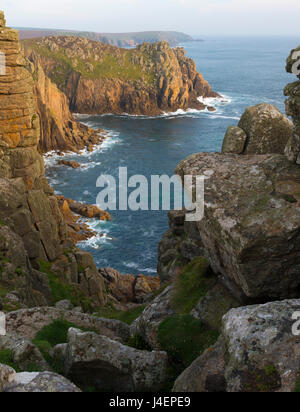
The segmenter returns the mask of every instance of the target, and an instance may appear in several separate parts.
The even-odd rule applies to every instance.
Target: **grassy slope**
[[[87,60],[86,59],[76,58],[76,61],[68,57],[63,47],[56,51],[52,51],[45,45],[37,43],[35,40],[25,40],[24,42],[25,46],[34,49],[40,56],[55,60],[59,64],[56,64],[50,76],[55,83],[60,87],[64,86],[69,75],[74,71],[80,73],[84,78],[91,79],[107,78],[110,79],[119,79],[123,81],[142,81],[149,85],[153,84],[155,77],[154,73],[152,71],[145,73],[140,65],[134,64],[132,63],[131,58],[132,54],[137,52],[134,50],[121,50],[121,54],[111,54],[109,48],[101,50],[102,61],[97,61],[94,56]],[[147,56],[143,55],[144,59],[147,59]]]

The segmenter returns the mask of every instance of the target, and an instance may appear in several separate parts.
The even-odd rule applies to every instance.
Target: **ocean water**
[[[47,175],[57,194],[62,194],[75,200],[95,204],[99,190],[96,186],[96,180],[101,174],[118,175],[118,168],[127,166],[129,176],[139,174],[147,176],[165,174],[172,175],[177,164],[190,154],[203,151],[208,152],[219,151],[228,125],[236,125],[241,115],[247,106],[263,102],[275,104],[284,112],[284,103],[283,88],[287,83],[295,81],[295,76],[285,73],[285,60],[291,49],[299,45],[300,38],[228,38],[208,38],[203,42],[193,42],[184,44],[188,56],[196,61],[198,69],[210,83],[214,89],[225,97],[224,102],[216,101],[212,102],[216,108],[215,112],[200,112],[193,110],[151,118],[143,117],[106,115],[102,116],[81,116],[81,121],[92,127],[105,129],[108,137],[104,145],[93,153],[84,153],[80,155],[67,155],[68,159],[75,160],[85,166],[83,169],[72,170],[56,164],[57,157],[46,158],[46,166]],[[80,244],[81,248],[92,253],[99,267],[113,267],[124,273],[156,275],[158,243],[168,226],[167,212],[163,211],[112,211],[112,222],[88,221],[89,225],[99,234],[85,243]]]

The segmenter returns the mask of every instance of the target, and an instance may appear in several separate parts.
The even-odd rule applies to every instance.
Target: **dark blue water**
[[[192,111],[185,114],[168,115],[156,118],[121,116],[86,116],[84,120],[89,126],[106,129],[110,137],[101,149],[94,153],[68,157],[86,165],[85,169],[71,170],[55,165],[55,158],[47,162],[47,174],[56,192],[77,200],[95,204],[99,189],[95,188],[97,178],[101,173],[117,176],[119,167],[127,166],[129,175],[140,174],[147,176],[161,174],[172,175],[177,164],[188,155],[202,151],[219,151],[228,125],[236,125],[239,118],[247,106],[263,102],[272,103],[284,111],[283,87],[296,79],[285,72],[285,60],[290,50],[300,44],[300,38],[225,38],[208,39],[204,42],[184,44],[188,56],[196,61],[198,68],[216,91],[226,96],[227,103],[216,103],[217,111],[212,113]],[[113,267],[124,273],[143,273],[147,275],[156,273],[158,243],[168,226],[166,212],[128,212],[114,211],[111,222],[90,222],[92,227],[99,231],[99,235],[80,246],[93,254],[99,267],[108,266]]]

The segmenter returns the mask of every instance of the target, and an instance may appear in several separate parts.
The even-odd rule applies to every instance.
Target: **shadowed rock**
[[[167,354],[164,352],[152,352],[137,350],[131,347],[125,346],[106,337],[89,332],[85,333],[71,327],[68,334],[68,343],[65,367],[66,376],[67,376],[80,386],[91,386],[101,391],[119,391],[132,392],[157,391],[161,390],[165,382],[167,365]]]

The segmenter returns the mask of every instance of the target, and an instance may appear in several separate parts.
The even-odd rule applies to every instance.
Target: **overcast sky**
[[[57,28],[104,32],[120,32],[154,30],[172,30],[181,31],[194,35],[216,35],[220,34],[255,35],[300,35],[299,19],[300,15],[300,0],[295,0],[1,0],[0,8],[5,10],[8,26],[15,26],[45,28]]]

